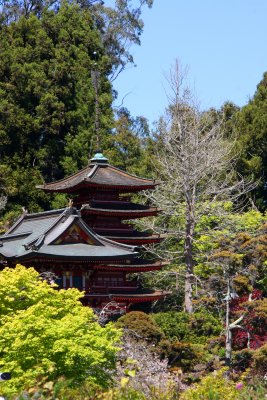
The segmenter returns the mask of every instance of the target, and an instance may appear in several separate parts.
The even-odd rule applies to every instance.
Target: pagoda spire
[[[101,150],[97,150],[95,154],[90,160],[90,164],[108,164],[108,160],[103,154]]]
[[[100,147],[100,117],[99,96],[99,83],[100,73],[99,71],[97,62],[98,56],[96,51],[94,51],[93,54],[95,60],[93,65],[93,69],[91,71],[91,75],[92,83],[94,88],[95,96],[95,117],[94,128],[95,132],[96,144],[97,149],[101,148]]]

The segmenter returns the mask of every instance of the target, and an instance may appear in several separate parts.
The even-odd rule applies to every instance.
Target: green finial
[[[107,163],[108,161],[108,159],[101,153],[103,152],[97,151],[94,156],[90,161],[94,163]]]

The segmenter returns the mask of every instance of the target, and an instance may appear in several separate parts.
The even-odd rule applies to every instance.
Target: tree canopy
[[[1,391],[6,395],[13,395],[28,387],[35,385],[36,381],[40,380],[44,382],[55,381],[60,377],[68,378],[76,385],[85,380],[93,385],[107,386],[111,378],[111,370],[115,368],[115,356],[120,335],[119,331],[108,325],[103,328],[97,323],[92,310],[84,306],[78,301],[82,293],[75,289],[63,290],[56,290],[43,280],[34,269],[18,265],[15,269],[5,268],[0,274],[0,313],[1,317],[0,332],[0,352],[1,356],[0,365],[1,370],[9,371],[12,375],[12,380],[1,383]]]

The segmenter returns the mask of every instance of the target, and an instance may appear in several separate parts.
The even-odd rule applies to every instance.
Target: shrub
[[[222,330],[222,323],[209,312],[201,310],[193,314],[189,314],[184,312],[170,312],[154,314],[153,317],[156,322],[162,330],[167,338],[171,340],[177,340],[180,342],[194,343],[196,344],[203,343],[203,344],[207,342],[207,338],[218,336]]]
[[[168,340],[162,340],[159,344],[158,348],[160,352],[160,356],[164,358],[168,358],[170,367],[177,367],[182,368],[183,372],[187,372],[191,370],[196,364],[202,363],[208,361],[212,357],[205,351],[204,346],[200,344],[196,344],[177,342],[172,342]]]
[[[240,392],[236,389],[236,385],[235,383],[225,379],[224,374],[224,370],[219,371],[203,378],[201,382],[193,388],[188,389],[181,395],[180,399],[183,400],[237,400]]]
[[[247,349],[242,349],[244,350],[233,352],[232,368],[243,371],[248,368],[251,364],[252,360],[253,350]]]
[[[241,275],[238,275],[233,278],[234,287],[238,295],[241,296],[251,292],[252,291],[252,287],[250,284],[248,277]]]
[[[255,369],[255,371],[263,375],[267,373],[267,343],[260,348],[254,351],[252,356],[253,362],[253,366]]]
[[[148,343],[134,337],[126,332],[124,332],[121,349],[118,355],[117,369],[116,374],[116,381],[126,383],[127,389],[131,388],[145,395],[145,399],[167,399],[171,392],[179,392],[180,382],[175,376],[169,372],[167,359],[161,359],[156,352],[156,347],[153,345],[149,347]]]
[[[235,329],[233,332],[233,345],[236,350],[242,349],[247,347],[248,343],[248,331],[250,334],[250,348],[255,349],[259,348],[267,342],[267,299],[258,299],[261,295],[261,291],[257,290],[253,290],[252,295],[253,301],[248,301],[248,295],[232,300],[231,305],[231,310],[233,314],[237,317],[243,314],[245,314],[242,324],[243,329]]]
[[[115,324],[115,326],[135,332],[138,335],[142,337],[140,338],[149,342],[159,342],[164,336],[163,332],[151,316],[148,315],[143,312],[133,311],[121,317]]]
[[[190,317],[188,313],[180,312],[168,312],[164,313],[153,314],[153,318],[154,320],[162,330],[168,339],[173,339],[181,341],[190,334],[190,330],[189,325],[190,321]]]
[[[15,269],[7,268],[0,272],[0,314],[1,318],[0,329],[0,368],[11,372],[12,380],[1,382],[1,390],[4,395],[10,396],[35,385],[39,382],[46,383],[54,382],[63,376],[77,386],[84,381],[104,387],[112,380],[112,373],[116,365],[117,346],[121,333],[109,324],[103,328],[97,323],[91,308],[82,306],[79,300],[82,294],[76,289],[56,290],[45,281],[41,280],[39,274],[32,268],[28,268],[18,265]]]

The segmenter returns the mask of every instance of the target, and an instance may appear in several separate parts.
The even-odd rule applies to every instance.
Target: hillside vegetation
[[[66,207],[69,200],[64,194],[47,195],[36,189],[36,185],[63,178],[86,165],[99,146],[111,164],[136,175],[156,178],[160,183],[154,193],[145,193],[148,202],[164,209],[160,216],[136,223],[166,235],[161,245],[149,249],[158,256],[169,261],[169,265],[160,272],[139,274],[139,281],[145,286],[169,291],[170,295],[152,305],[149,313],[133,311],[115,321],[99,322],[91,309],[81,306],[78,289],[55,290],[55,285],[41,279],[37,272],[19,265],[14,270],[2,263],[0,279],[0,370],[12,372],[12,380],[1,383],[1,393],[8,399],[100,399],[104,400],[241,399],[266,399],[267,349],[267,234],[266,210],[267,128],[266,110],[267,98],[267,72],[250,100],[242,109],[228,102],[219,109],[200,110],[184,82],[180,66],[176,63],[170,79],[173,96],[164,114],[159,117],[155,129],[151,130],[145,116],[133,117],[125,107],[113,111],[112,102],[116,96],[111,83],[133,59],[130,44],[139,44],[142,31],[141,6],[152,6],[152,1],[140,1],[140,7],[133,8],[130,1],[119,0],[113,8],[99,1],[13,1],[3,2],[0,11],[0,232],[4,233],[21,213],[22,206],[30,212]]]

